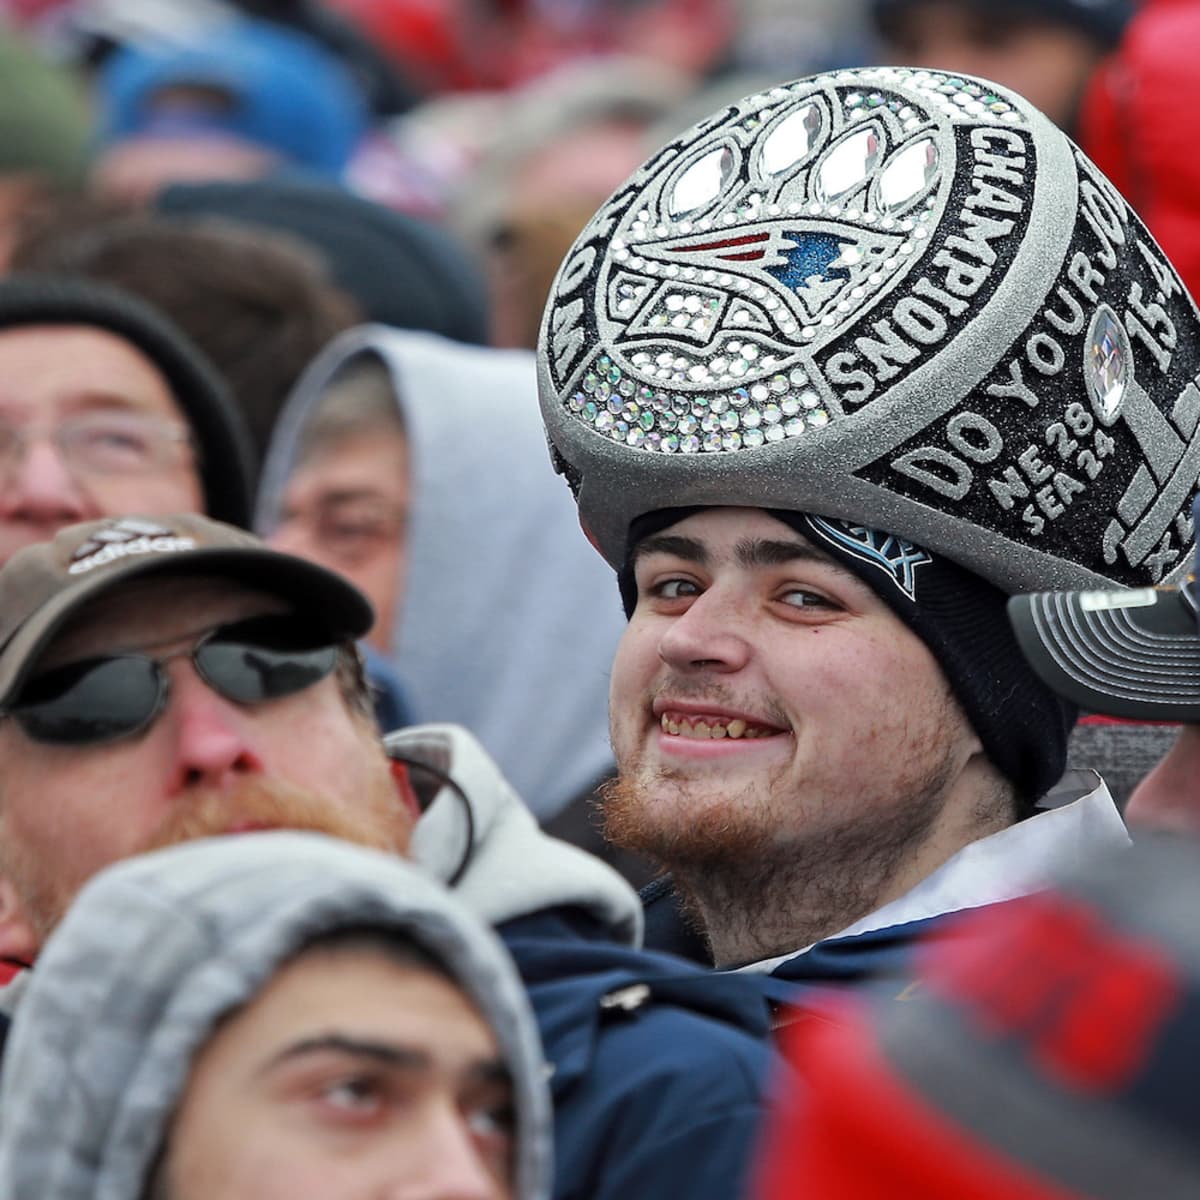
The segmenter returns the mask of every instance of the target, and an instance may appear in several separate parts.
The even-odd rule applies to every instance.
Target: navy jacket
[[[498,927],[527,986],[553,1073],[551,1084],[555,1107],[555,1200],[734,1200],[741,1195],[756,1144],[771,1063],[767,1007],[755,982],[740,976],[719,976],[670,956],[629,948],[607,939],[604,928],[579,909],[556,909],[513,920]]]
[[[394,759],[406,762],[422,809],[413,840],[413,854],[431,874],[452,885],[460,900],[504,939],[527,987],[553,1073],[551,1086],[555,1107],[555,1200],[737,1200],[754,1150],[766,1100],[766,1081],[774,1059],[768,1031],[770,1010],[754,980],[722,977],[677,958],[641,950],[642,909],[636,893],[612,869],[586,853],[546,835],[473,737],[455,726],[416,726],[389,736],[387,746]]]

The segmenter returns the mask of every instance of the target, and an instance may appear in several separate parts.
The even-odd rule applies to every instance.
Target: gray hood
[[[218,1020],[250,999],[282,963],[315,936],[347,926],[376,925],[414,940],[446,965],[492,1026],[513,1077],[518,1119],[516,1197],[541,1200],[550,1193],[550,1116],[540,1045],[522,987],[501,945],[438,886],[412,867],[390,856],[309,834],[271,833],[199,841],[121,862],[89,882],[40,957],[12,1028],[0,1088],[0,1191],[5,1200],[139,1200],[196,1053]]]
[[[625,623],[613,575],[580,531],[573,502],[552,471],[538,411],[533,354],[461,345],[432,335],[364,325],[337,338],[306,372],[280,416],[265,463],[256,516],[256,529],[268,537],[277,524],[282,492],[294,467],[301,433],[335,372],[354,357],[374,354],[388,367],[407,432],[413,465],[406,593],[392,616],[392,659],[401,675],[416,722],[452,722],[472,729],[537,816],[546,819],[612,768],[607,726],[607,690],[612,659]]]
[[[492,926],[554,908],[582,908],[603,925],[613,939],[624,944],[641,945],[643,929],[642,907],[637,894],[617,872],[589,853],[543,832],[490,757],[468,731],[452,725],[425,725],[395,731],[384,739],[389,757],[419,768],[411,773],[421,801],[422,815],[416,826],[411,847],[412,859],[455,890],[456,896],[471,912]]]

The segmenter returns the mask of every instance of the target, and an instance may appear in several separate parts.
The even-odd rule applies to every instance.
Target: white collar
[[[865,916],[831,937],[848,937],[957,911],[1013,899],[1036,890],[1057,875],[1095,857],[1099,853],[1129,843],[1130,838],[1104,782],[1091,770],[1072,770],[1042,801],[1047,810],[967,845],[908,892]],[[747,965],[739,970],[766,973],[811,949],[811,945],[791,953]],[[1079,796],[1064,803],[1067,795]]]

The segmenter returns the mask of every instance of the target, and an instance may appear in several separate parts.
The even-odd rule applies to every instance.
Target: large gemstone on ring
[[[1097,417],[1105,425],[1109,425],[1118,417],[1132,373],[1132,365],[1123,333],[1112,310],[1102,305],[1093,317],[1085,348],[1084,375]]]

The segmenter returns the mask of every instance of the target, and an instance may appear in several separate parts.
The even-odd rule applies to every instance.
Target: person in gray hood
[[[613,770],[606,725],[609,669],[623,625],[604,563],[580,537],[574,507],[546,466],[546,445],[535,408],[535,363],[530,353],[466,346],[428,334],[367,325],[341,335],[310,366],[283,410],[266,459],[256,510],[255,528],[278,549],[302,555],[347,577],[371,597],[379,619],[369,639],[398,671],[415,722],[453,722],[476,734],[523,799],[545,821]]]
[[[418,870],[390,856],[313,834],[273,832],[196,841],[125,860],[93,877],[45,948],[10,1036],[0,1097],[0,1192],[9,1200],[269,1199],[365,1200],[386,1195],[425,1200],[536,1200],[549,1194],[550,1118],[541,1048],[519,980],[495,937]]]

